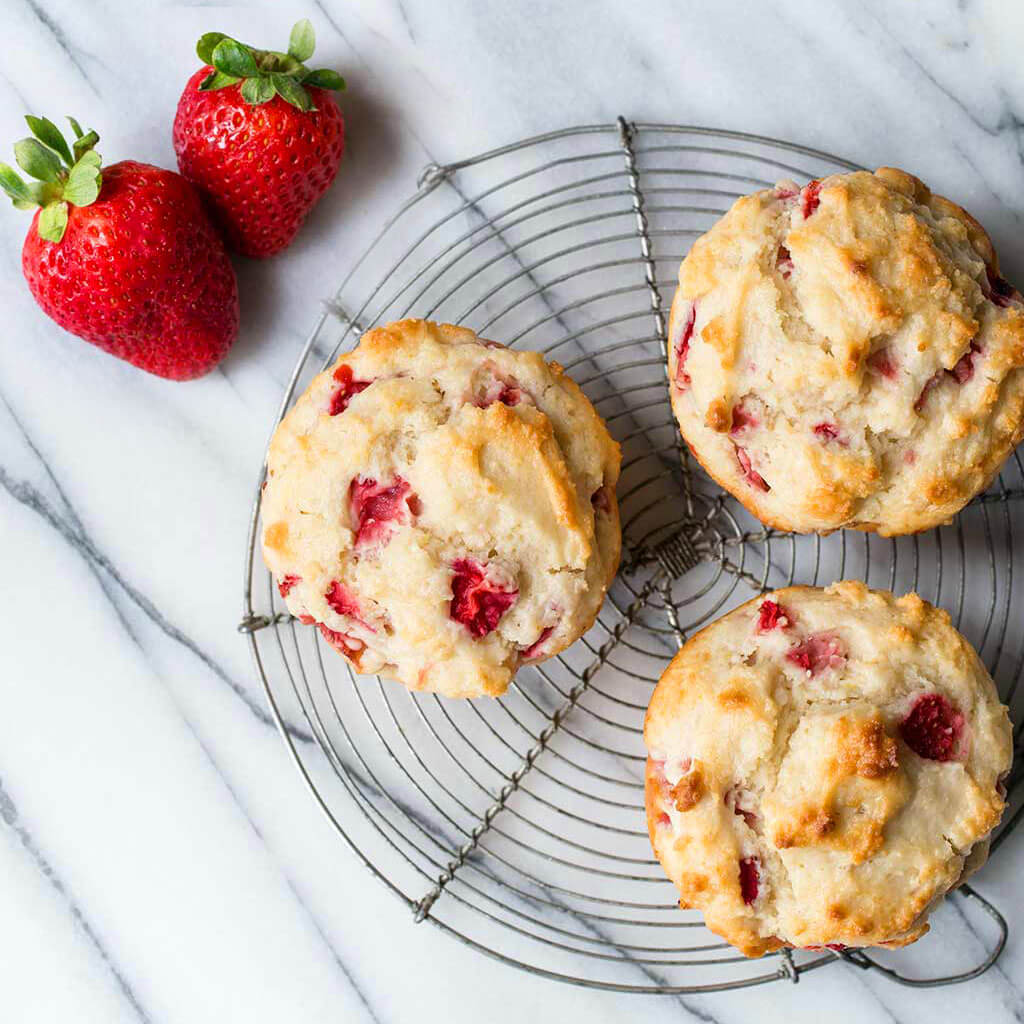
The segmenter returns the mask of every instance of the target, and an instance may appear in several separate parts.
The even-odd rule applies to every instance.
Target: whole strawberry
[[[26,117],[34,136],[15,143],[16,163],[36,181],[26,183],[10,166],[0,163],[0,185],[20,209],[38,208],[23,245],[22,267],[31,292],[43,311],[65,329],[116,356],[159,376],[178,380],[195,378],[211,370],[226,354],[238,330],[238,301],[235,275],[226,250],[195,189],[178,173],[127,160],[102,170],[95,132],[84,133],[74,119],[69,119],[77,139],[70,148],[58,128],[46,118]]]
[[[180,99],[173,129],[173,142],[182,174],[206,192],[231,244],[240,254],[267,258],[288,246],[306,217],[335,178],[345,146],[343,117],[330,91],[344,89],[343,78],[332,70],[309,70],[303,62],[311,57],[316,42],[309,20],[302,20],[293,27],[287,53],[259,50],[219,33],[206,33],[197,44],[197,54],[206,65],[191,77]]]

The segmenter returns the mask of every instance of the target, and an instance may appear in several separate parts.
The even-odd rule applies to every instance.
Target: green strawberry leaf
[[[216,69],[224,74],[240,78],[255,76],[259,70],[255,60],[249,48],[230,38],[224,38],[214,48],[211,55],[212,64]]]
[[[33,208],[36,204],[30,188],[14,170],[7,164],[0,161],[0,187],[19,209]]]
[[[309,72],[302,80],[302,85],[331,90],[343,90],[347,87],[344,78],[335,71],[328,69],[320,69]]]
[[[62,198],[62,187],[59,183],[37,182],[29,182],[28,186],[32,195],[32,202],[29,208],[44,207]]]
[[[306,71],[305,65],[289,54],[281,54],[270,52],[261,64],[267,71],[280,73],[295,77]]]
[[[102,183],[102,177],[100,169],[101,158],[94,150],[90,150],[72,167],[63,190],[63,198],[77,207],[88,206],[97,199]]]
[[[308,60],[313,54],[315,47],[315,35],[313,27],[308,19],[302,19],[296,23],[292,29],[288,47],[288,54],[300,62]]]
[[[90,132],[80,137],[74,142],[73,147],[74,159],[77,164],[87,153],[94,152],[93,148],[99,140],[99,136],[96,132],[91,130]],[[96,154],[98,160],[100,155]]]
[[[81,139],[84,133],[78,121],[74,118],[70,116],[66,116],[74,132],[76,139]]]
[[[212,55],[215,48],[223,39],[228,38],[225,33],[217,32],[209,32],[201,36],[197,43],[196,52],[199,58],[204,64],[208,65],[212,64]]]
[[[37,230],[40,237],[51,242],[59,243],[62,239],[68,222],[68,207],[66,202],[56,200],[43,208],[38,219]]]
[[[212,91],[221,89],[236,84],[240,79],[215,70],[208,75],[199,86],[200,91]]]
[[[71,169],[69,174],[69,178],[78,170],[90,167],[98,170],[100,168],[102,161],[100,154],[95,149],[89,149],[78,159]]]
[[[36,117],[32,115],[26,115],[25,120],[34,136],[41,142],[59,155],[69,167],[72,163],[72,157],[66,141],[63,135],[54,123],[44,117]]]
[[[43,181],[56,182],[61,174],[62,166],[58,155],[35,138],[26,138],[15,143],[14,148],[17,164],[30,176]]]
[[[277,93],[285,100],[302,111],[307,112],[313,109],[312,100],[307,90],[293,79],[287,76],[278,74],[273,74],[269,77]]]
[[[252,105],[261,105],[272,99],[275,93],[275,87],[268,77],[262,75],[258,77],[246,79],[243,83],[241,89],[241,95],[246,102]]]

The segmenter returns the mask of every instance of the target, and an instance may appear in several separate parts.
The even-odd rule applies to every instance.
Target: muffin
[[[907,945],[927,932],[929,911],[987,857],[989,835],[1000,819],[1013,749],[1009,718],[983,665],[967,641],[952,627],[948,615],[912,594],[898,598],[852,581],[821,588],[797,586],[755,599],[719,619],[689,640],[669,665],[654,692],[645,721],[647,821],[654,851],[681,895],[680,906],[702,910],[707,926],[750,957],[786,946],[803,948]]]
[[[673,408],[684,438],[706,471],[763,522],[780,529],[811,533],[851,527],[895,536],[944,524],[989,483],[1024,434],[1024,304],[1019,293],[1001,277],[989,236],[969,214],[901,170],[883,169],[830,176],[802,187],[788,182],[743,198],[695,244],[682,263],[671,315],[668,364]]]
[[[621,452],[587,398],[559,366],[534,353],[509,350],[460,327],[409,319],[371,330],[329,369],[317,376],[278,427],[270,443],[262,508],[264,558],[291,613],[311,625],[361,673],[379,673],[411,688],[455,697],[500,696],[521,664],[548,659],[572,643],[592,625],[619,563],[620,529],[615,491]]]

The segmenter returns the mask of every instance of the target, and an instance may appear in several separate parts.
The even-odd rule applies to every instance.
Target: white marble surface
[[[317,306],[428,160],[451,159],[566,123],[630,118],[711,124],[792,138],[863,162],[905,165],[973,210],[992,231],[1010,278],[1024,276],[1024,74],[1020,60],[1024,7],[1001,2],[680,2],[494,3],[447,0],[327,0],[228,5],[115,0],[3,0],[4,57],[0,70],[0,140],[23,135],[22,113],[74,114],[100,131],[107,160],[132,157],[173,167],[169,124],[200,33],[215,28],[273,46],[303,14],[317,25],[322,63],[344,72],[350,146],[339,180],[295,245],[275,262],[239,264],[244,327],[221,371],[191,385],[159,382],[61,333],[36,309],[21,279],[19,257],[28,217],[5,206],[0,213],[0,304],[7,328],[0,349],[0,698],[0,1020],[27,1022],[425,1021],[618,1020],[637,1013],[650,1021],[922,1021],[974,1017],[996,1024],[1024,1018],[1024,931],[1017,929],[996,971],[957,989],[919,993],[840,965],[788,985],[715,996],[641,997],[577,990],[501,967],[421,925],[356,865],[302,787],[266,711],[246,645],[238,635],[243,545],[250,493],[272,415]],[[986,869],[978,888],[1011,909],[1023,895],[1024,829]]]

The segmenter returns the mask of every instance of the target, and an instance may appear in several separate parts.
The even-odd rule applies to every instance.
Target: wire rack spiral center
[[[292,620],[258,561],[259,488],[254,503],[247,553],[243,621],[271,707],[297,765],[325,813],[364,864],[409,907],[411,921],[431,923],[484,953],[532,972],[572,983],[635,992],[710,991],[788,979],[841,959],[908,984],[939,984],[976,975],[993,962],[1006,940],[1006,923],[995,908],[966,886],[914,951],[877,957],[792,950],[750,962],[705,930],[698,915],[678,909],[676,893],[650,852],[643,812],[642,718],[654,685],[679,644],[709,621],[765,589],[851,577],[900,592],[912,589],[945,608],[981,653],[1014,715],[1024,655],[1020,588],[1022,561],[1012,522],[1024,493],[1023,465],[1015,454],[995,484],[948,527],[897,541],[840,532],[827,538],[794,536],[763,527],[692,465],[671,416],[665,370],[667,313],[681,256],[740,195],[790,177],[800,182],[855,166],[821,152],[756,136],[691,127],[619,123],[556,131],[447,166],[431,165],[323,309],[292,377],[279,418],[315,374],[374,325],[412,315],[464,324],[486,337],[557,360],[581,385],[624,448],[619,496],[624,530],[624,564],[594,628],[560,657],[521,670],[502,700],[457,701],[409,693],[392,682],[356,677],[315,631]]]

